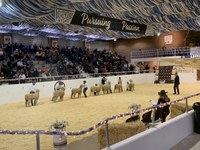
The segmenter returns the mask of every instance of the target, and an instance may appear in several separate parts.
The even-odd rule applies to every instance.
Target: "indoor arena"
[[[27,0],[0,0],[0,126],[0,150],[101,150],[180,150],[199,149],[200,143],[200,54],[199,10],[200,3],[196,1],[167,2],[151,0],[132,1],[126,0],[121,1],[99,0],[47,0],[43,1]]]

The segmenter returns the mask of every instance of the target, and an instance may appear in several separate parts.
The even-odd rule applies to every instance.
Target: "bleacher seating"
[[[156,72],[156,76],[154,84],[155,83],[173,83],[173,66],[159,66],[158,70]]]

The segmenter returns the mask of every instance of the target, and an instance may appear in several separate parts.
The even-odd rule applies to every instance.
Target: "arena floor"
[[[67,131],[77,131],[84,130],[103,120],[108,117],[118,114],[123,113],[130,111],[127,107],[133,103],[141,104],[143,108],[151,106],[148,100],[153,100],[157,101],[158,97],[158,92],[163,89],[167,91],[171,101],[190,95],[195,94],[200,92],[200,84],[180,84],[180,95],[173,95],[173,84],[139,84],[135,86],[135,91],[131,92],[124,91],[123,93],[117,93],[95,96],[89,96],[85,99],[84,97],[77,99],[70,99],[69,95],[65,95],[63,102],[54,103],[49,100],[52,98],[39,99],[38,106],[29,107],[25,107],[24,100],[18,103],[6,104],[0,105],[0,129],[21,130],[48,130],[51,124],[52,124],[57,120],[65,120],[69,122],[69,126],[67,127]],[[35,135],[0,135],[0,150],[17,150],[21,149],[25,150],[36,149],[36,139]],[[87,134],[81,136],[73,137],[68,137],[68,150],[98,150],[98,144],[96,136],[97,130],[95,130]],[[53,149],[53,140],[52,136],[46,135],[41,135],[40,138],[41,150],[48,150]],[[195,102],[200,100],[200,97],[196,97],[189,99],[190,106]],[[123,122],[127,119],[125,118],[114,120],[114,122]],[[89,89],[87,94],[89,95]]]

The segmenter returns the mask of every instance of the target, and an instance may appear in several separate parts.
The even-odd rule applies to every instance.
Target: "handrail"
[[[88,129],[76,132],[57,131],[53,131],[37,130],[0,130],[0,134],[13,134],[11,135],[20,134],[38,134],[55,135],[59,135],[72,136],[76,136],[85,134],[92,131],[97,128],[105,124],[109,121],[120,118],[127,116],[138,115],[143,112],[150,110],[153,110],[159,107],[163,107],[167,105],[171,105],[181,101],[185,100],[189,98],[195,97],[200,95],[200,93],[198,93],[196,94],[191,95],[180,99],[165,103],[149,107],[143,109],[139,109],[134,111],[121,114],[116,115],[109,117],[98,123],[88,128]]]
[[[92,74],[87,73],[83,74],[67,75],[52,76],[42,77],[32,77],[24,79],[25,81],[29,81],[26,83],[30,83],[32,79],[33,80],[37,80],[37,82],[53,81],[62,80],[78,79],[93,77],[109,76],[123,75],[128,74],[138,74],[138,72],[134,71],[123,71],[119,72],[113,72],[97,73],[90,73]],[[13,84],[15,83],[11,83],[15,81],[18,82],[14,84],[20,84],[20,81],[22,81],[22,79],[17,78],[19,79],[2,79],[1,78],[0,83],[7,83],[12,82],[9,84]],[[147,71],[150,73],[154,71],[152,70]],[[145,72],[145,70],[142,71]]]
[[[190,47],[172,47],[174,48],[158,49],[146,50],[134,51],[134,49],[131,53],[132,58],[142,58],[155,57],[159,57],[174,56],[180,56],[185,55],[183,56],[188,55],[186,56],[190,55]]]

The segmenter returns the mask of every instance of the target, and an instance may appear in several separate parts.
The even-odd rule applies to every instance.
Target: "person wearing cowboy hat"
[[[161,104],[166,103],[170,101],[170,99],[167,94],[167,93],[169,93],[164,90],[160,90],[162,91],[158,92],[159,97],[157,105],[158,103],[158,105]],[[166,117],[169,115],[170,111],[169,109],[170,105],[165,105],[167,106],[164,106],[161,112],[161,116],[160,119],[161,117],[161,122],[165,122],[166,121]]]

